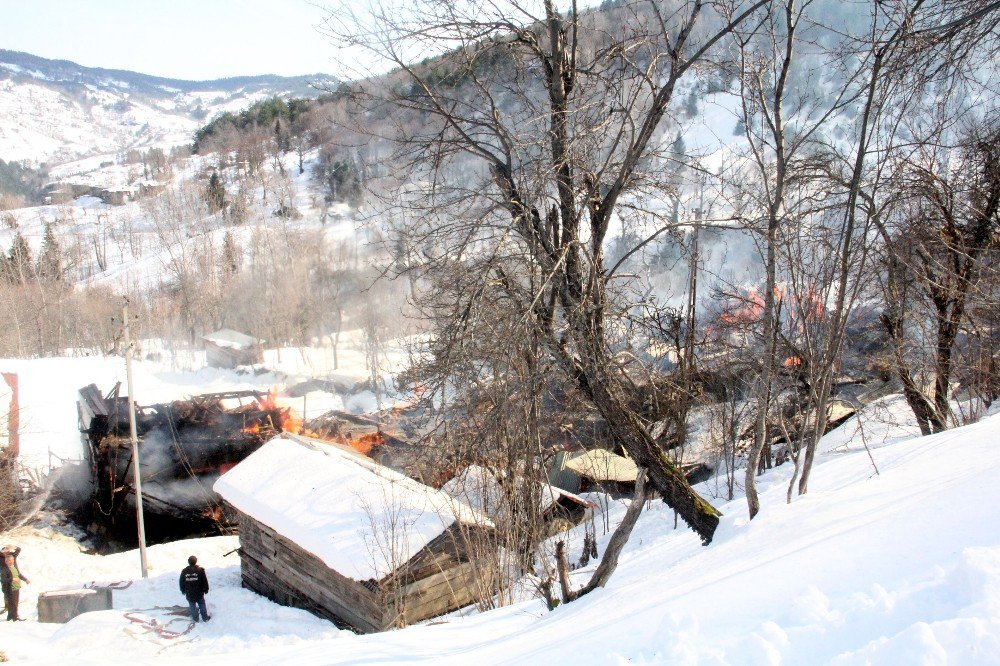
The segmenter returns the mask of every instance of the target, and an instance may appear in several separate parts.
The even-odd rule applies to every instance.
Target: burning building
[[[421,451],[419,446],[406,440],[383,423],[364,416],[356,415],[338,410],[331,410],[305,424],[302,433],[311,437],[349,447],[383,465],[415,478],[421,478],[418,461]]]
[[[219,533],[230,523],[212,486],[217,478],[280,432],[301,426],[289,409],[276,406],[273,395],[253,390],[199,395],[187,400],[135,408],[147,538],[153,543],[189,535]],[[130,436],[128,398],[119,394],[120,384],[105,396],[93,383],[79,391],[78,413],[90,470],[90,501],[85,513],[91,533],[111,541],[136,543],[132,450]]]

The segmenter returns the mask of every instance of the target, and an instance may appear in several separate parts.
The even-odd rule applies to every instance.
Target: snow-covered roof
[[[504,494],[499,481],[493,472],[479,465],[470,465],[442,486],[441,490],[455,498],[495,519],[503,516],[504,512]],[[536,483],[541,512],[547,510],[562,497],[567,497],[582,505],[591,505],[588,501],[572,493],[545,483]]]
[[[259,343],[258,339],[231,329],[225,328],[204,336],[203,339],[219,346],[240,349],[251,347]]]
[[[582,476],[598,480],[615,481],[622,482],[635,481],[638,471],[636,463],[632,460],[603,449],[593,449],[595,450],[576,452],[567,454],[563,460],[563,467],[571,470]]]
[[[410,559],[457,520],[464,523],[492,527],[493,523],[484,515],[443,492],[424,485],[355,452],[319,441],[286,433],[273,439],[218,479],[213,487],[227,502],[319,558],[329,567],[354,580],[380,580]]]

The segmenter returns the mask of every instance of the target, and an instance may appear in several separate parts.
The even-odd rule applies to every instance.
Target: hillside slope
[[[179,603],[170,562],[186,552],[180,543],[154,548],[155,577],[135,584],[118,598],[117,610],[84,615],[63,626],[26,623],[0,626],[0,641],[10,659],[63,664],[70,655],[80,663],[177,663],[306,663],[715,664],[996,664],[1000,658],[1000,450],[1000,414],[979,423],[931,437],[904,440],[871,449],[880,473],[876,475],[864,447],[839,447],[821,456],[810,495],[784,504],[788,465],[763,477],[762,514],[749,524],[742,499],[720,506],[726,515],[711,547],[703,548],[690,530],[673,528],[673,514],[656,502],[643,515],[608,588],[548,613],[537,599],[493,611],[376,635],[335,634],[239,590],[236,564],[219,556],[225,545],[191,541],[189,550],[205,553],[210,575],[220,582],[209,597],[215,619],[174,641],[138,634],[124,611],[142,608],[131,617],[159,617],[155,608]],[[135,554],[99,558],[72,552],[50,540],[26,535],[22,541],[33,549],[34,590],[105,576],[137,577]],[[624,507],[612,504],[612,518],[620,518]]]
[[[24,53],[0,49],[0,159],[56,165],[83,157],[114,154],[131,148],[166,147],[190,143],[194,131],[219,112],[240,110],[255,101],[276,95],[284,97],[309,97],[318,94],[311,84],[331,78],[321,74],[293,77],[268,75],[195,82],[162,78],[126,71],[84,67],[68,61],[51,60]]]

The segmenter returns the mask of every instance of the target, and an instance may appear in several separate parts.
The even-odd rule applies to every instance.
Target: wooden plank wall
[[[340,624],[347,624],[362,632],[380,631],[384,628],[386,609],[381,595],[361,583],[347,578],[326,566],[319,558],[305,551],[266,526],[240,513],[241,571],[244,584],[249,588],[282,604],[302,608]]]
[[[429,544],[389,580],[383,582],[387,589],[402,625],[414,623],[446,613],[476,602],[482,591],[490,589],[493,573],[469,548],[471,541],[481,537],[479,528],[460,525],[455,523]]]
[[[404,624],[410,624],[434,617],[468,605],[476,601],[477,584],[480,571],[476,562],[465,562],[439,573],[420,580],[400,590],[402,601],[401,607]]]
[[[454,526],[431,542],[403,567],[378,583],[354,581],[329,568],[321,560],[245,514],[239,513],[241,572],[245,586],[281,604],[302,608],[343,626],[347,625],[363,633],[376,632],[425,620],[476,602],[481,591],[489,588],[493,573],[484,569],[466,550],[466,541],[459,526]]]

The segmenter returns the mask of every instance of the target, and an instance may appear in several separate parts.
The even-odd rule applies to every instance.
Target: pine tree
[[[35,268],[30,246],[19,229],[15,235],[9,252],[8,259],[10,265],[10,269],[14,282],[26,283],[35,279]]]
[[[221,269],[223,280],[228,280],[235,276],[239,273],[242,263],[243,256],[242,252],[237,246],[231,231],[227,230],[224,235],[221,260]]]
[[[274,128],[276,145],[277,145],[280,152],[284,153],[289,151],[291,147],[290,144],[290,138],[282,126],[279,118],[275,120]]]
[[[217,172],[213,171],[210,177],[206,193],[205,198],[210,214],[214,214],[225,211],[226,203],[226,193],[225,188]]]
[[[46,221],[44,237],[38,262],[37,273],[40,279],[55,281],[63,281],[62,253],[52,223]]]

